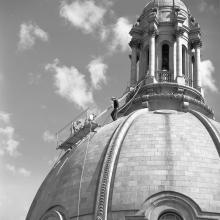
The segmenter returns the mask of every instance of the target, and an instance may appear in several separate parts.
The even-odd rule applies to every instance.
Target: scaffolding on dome
[[[65,126],[56,133],[57,143],[57,148],[55,149],[66,150],[73,148],[80,144],[90,133],[91,132],[96,132],[96,128],[104,126],[104,125],[109,123],[112,121],[110,115],[111,111],[113,110],[113,106],[110,106],[107,108],[97,116],[94,114],[89,114],[90,110],[88,108],[82,112]],[[122,97],[118,99],[119,102],[121,107],[119,108],[119,112],[124,110],[126,108],[125,107],[129,106],[132,101],[134,97],[127,104],[126,101],[127,94],[130,92],[125,92]],[[137,91],[134,96],[136,96],[137,92],[139,91],[140,87],[139,88],[140,83],[135,87],[139,87]]]
[[[86,110],[82,112],[74,119],[56,133],[57,141],[57,149],[66,150],[70,149],[77,145],[91,132],[95,132],[95,130],[99,125],[94,121],[95,115],[93,114],[88,115],[88,110],[90,109],[86,109]]]

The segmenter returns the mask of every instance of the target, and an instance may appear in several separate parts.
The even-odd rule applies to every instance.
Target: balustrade
[[[172,80],[171,73],[170,72],[165,70],[160,70],[162,71],[157,71],[157,78],[158,82],[171,82]]]

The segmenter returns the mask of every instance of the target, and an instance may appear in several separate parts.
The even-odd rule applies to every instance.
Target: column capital
[[[132,48],[136,48],[137,49],[141,47],[142,41],[141,40],[136,38],[132,38],[132,39],[129,44],[130,47]]]
[[[177,27],[179,28],[176,28],[175,32],[175,36],[178,37],[184,36],[183,35],[185,31],[183,28]]]
[[[158,35],[159,33],[158,29],[157,24],[153,23],[151,24],[150,25],[150,29],[149,27],[148,33],[150,36],[154,36],[154,37]]]
[[[190,43],[191,49],[201,48],[202,47],[202,43],[201,39],[193,39],[195,40],[191,40]]]

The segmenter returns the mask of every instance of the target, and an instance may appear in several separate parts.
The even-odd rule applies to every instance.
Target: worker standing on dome
[[[111,99],[113,103],[114,110],[112,111],[111,116],[113,120],[113,121],[117,120],[117,117],[119,104],[118,100],[114,97],[111,98]]]

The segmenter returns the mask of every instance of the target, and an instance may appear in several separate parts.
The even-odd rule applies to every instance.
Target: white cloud
[[[99,58],[92,60],[88,65],[88,69],[90,73],[91,80],[92,86],[96,89],[101,89],[101,83],[102,83],[106,84],[107,80],[106,77],[106,73],[108,66],[105,64],[103,62],[101,58]]]
[[[9,155],[15,157],[20,155],[19,151],[18,153],[18,148],[19,142],[14,139],[15,131],[15,129],[14,128],[10,126],[3,127],[5,128],[0,127],[0,155],[3,155],[7,153]]]
[[[25,177],[29,177],[31,174],[32,173],[28,170],[24,168],[18,168],[17,170],[15,166],[10,164],[6,164],[5,166],[7,170],[15,174],[16,174],[16,173],[21,175]]]
[[[34,45],[36,41],[36,39],[38,39],[44,42],[48,41],[49,38],[47,33],[37,25],[32,23],[33,22],[29,22],[25,23],[22,23],[20,26],[19,41],[18,45],[18,49],[22,50],[26,50],[32,48]]]
[[[21,154],[18,151],[18,147],[19,143],[16,139],[15,141],[15,129],[11,126],[10,119],[10,114],[3,111],[0,111],[0,156],[7,154],[10,156],[16,157],[17,156]]]
[[[28,170],[24,168],[19,168],[18,171],[18,173],[24,176],[25,177],[29,177],[31,174],[32,173]]]
[[[63,17],[68,21],[74,26],[80,29],[85,33],[92,33],[97,28],[101,28],[103,24],[103,18],[106,12],[106,8],[101,6],[96,5],[94,1],[92,0],[87,0],[83,1],[77,0],[68,5],[65,1],[62,2],[60,12],[60,16]]]
[[[202,80],[202,84],[203,88],[209,90],[213,92],[217,92],[218,90],[218,88],[216,86],[215,81],[213,77],[213,75],[215,71],[215,69],[213,64],[210,60],[206,60],[201,62],[200,71]]]
[[[15,166],[14,166],[10,164],[6,164],[6,169],[10,171],[11,172],[15,173]]]
[[[10,121],[10,114],[3,111],[0,111],[0,122],[2,122],[6,124],[8,124]]]
[[[115,25],[112,26],[112,30],[113,34],[112,40],[109,48],[110,48],[111,51],[121,50],[120,51],[124,52],[128,50],[129,50],[128,42],[129,43],[131,39],[131,37],[129,34],[129,33],[131,29],[132,25],[127,18],[123,17],[119,17]]]
[[[57,90],[56,91],[60,96],[65,98],[69,101],[74,103],[78,106],[84,109],[89,105],[94,103],[92,91],[88,88],[88,85],[83,74],[78,71],[78,69],[73,66],[71,67],[63,66],[59,66],[59,62],[56,58],[52,64],[47,64],[45,68],[47,70],[51,70],[49,71],[55,72],[54,78],[55,86]]]
[[[43,140],[46,142],[51,143],[55,143],[56,142],[56,138],[55,135],[48,130],[46,130],[43,134]]]

